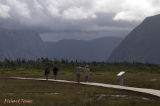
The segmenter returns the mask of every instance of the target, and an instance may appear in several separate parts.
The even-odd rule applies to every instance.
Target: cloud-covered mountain
[[[92,40],[62,40],[58,42],[47,42],[45,43],[46,47],[47,58],[48,57],[52,59],[56,58],[57,59],[63,59],[83,61],[106,61],[106,60],[110,54],[113,49],[119,44],[122,39],[123,38],[115,37],[105,37],[101,38]]]
[[[11,60],[18,59],[31,59],[31,60],[43,57],[47,57],[50,59],[63,59],[83,61],[105,61],[108,57],[111,52],[119,43],[122,39],[123,38],[115,37],[105,37],[92,40],[63,40],[56,42],[45,42],[40,38],[39,34],[34,31],[30,30],[24,30],[20,29],[18,30],[12,29],[8,29],[0,28],[0,60],[2,60],[6,58]]]
[[[27,30],[14,30],[1,28],[0,31],[0,60],[5,59],[3,58],[14,59],[20,58],[31,59],[35,59],[39,57],[45,57],[45,53],[44,46],[43,42],[39,36],[39,34],[33,31]]]
[[[147,63],[145,62],[159,64],[160,62],[160,26],[160,15],[156,15],[158,16],[154,16],[146,18],[143,22],[130,33],[122,42],[113,52],[108,61],[111,62],[125,62],[123,61],[130,62],[138,62]]]

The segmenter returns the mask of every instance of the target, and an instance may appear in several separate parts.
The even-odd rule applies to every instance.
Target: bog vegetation
[[[50,60],[47,58],[40,58],[36,60],[27,60],[23,59],[11,60],[5,59],[4,61],[0,61],[0,69],[4,69],[6,70],[8,69],[13,71],[17,69],[30,69],[43,70],[47,67],[53,68],[55,66],[59,67],[61,70],[70,71],[75,68],[75,66],[79,65],[80,66],[85,66],[86,64],[89,65],[93,73],[94,72],[117,72],[121,70],[124,70],[131,73],[140,72],[158,73],[160,73],[160,65],[151,64],[147,63],[146,64],[138,63],[129,63],[125,62],[121,63],[115,63],[97,62],[90,62],[90,63],[82,61],[81,62],[75,61],[69,61],[64,59],[60,60],[55,60],[57,59],[51,60]]]
[[[111,84],[119,84],[119,77],[115,76],[121,71],[126,71],[124,82],[124,86],[128,86],[157,89],[160,90],[160,65],[149,64],[135,63],[132,64],[128,63],[117,63],[93,62],[90,63],[86,62],[70,61],[62,59],[63,60],[49,60],[46,58],[41,58],[36,60],[30,60],[18,59],[13,61],[5,59],[4,61],[0,61],[0,105],[4,105],[8,106],[10,104],[4,104],[3,102],[5,98],[10,99],[20,99],[18,98],[27,99],[33,99],[33,104],[28,104],[31,105],[48,106],[52,105],[61,106],[83,106],[81,105],[88,106],[102,106],[106,105],[113,106],[151,106],[149,105],[159,106],[160,102],[159,103],[159,98],[149,95],[148,95],[126,91],[121,91],[112,89],[108,89],[99,87],[85,86],[77,86],[77,84],[71,84],[48,82],[21,80],[15,80],[8,79],[6,78],[16,76],[21,77],[33,77],[44,78],[44,69],[49,66],[51,71],[49,77],[53,79],[52,69],[55,65],[60,69],[58,75],[58,79],[70,80],[74,81],[76,79],[74,69],[77,65],[82,66],[88,65],[91,71],[89,77],[89,82],[95,82]],[[83,73],[80,81],[84,81]],[[14,104],[15,106],[20,104]]]

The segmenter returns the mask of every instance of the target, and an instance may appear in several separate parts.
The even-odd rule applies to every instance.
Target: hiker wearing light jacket
[[[85,82],[88,82],[88,79],[90,70],[88,65],[86,65],[84,69]]]
[[[82,68],[83,67],[77,66],[74,71],[75,71],[75,72],[77,79],[78,85],[80,83],[80,79]]]

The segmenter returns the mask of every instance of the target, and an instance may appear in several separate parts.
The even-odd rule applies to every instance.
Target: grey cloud
[[[27,28],[34,29],[42,33],[50,33],[50,35],[62,37],[66,38],[67,35],[69,39],[70,38],[76,38],[80,35],[84,37],[88,34],[88,38],[100,36],[105,35],[103,36],[115,35],[121,32],[126,32],[118,35],[121,36],[127,33],[140,23],[142,19],[143,19],[148,15],[153,15],[159,13],[158,8],[160,5],[159,0],[141,0],[141,2],[138,0],[131,1],[121,0],[117,1],[117,0],[80,0],[38,0],[0,0],[0,27],[19,28]],[[142,13],[147,9],[147,15]],[[141,17],[138,17],[137,14],[142,14]],[[140,7],[135,8],[136,4]],[[146,8],[141,8],[142,5]],[[128,12],[125,11],[127,7]],[[83,37],[78,37],[81,38]]]

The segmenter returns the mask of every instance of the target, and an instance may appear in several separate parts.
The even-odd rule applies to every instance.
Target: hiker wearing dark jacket
[[[53,69],[53,71],[54,79],[57,80],[57,76],[59,69],[55,66]]]
[[[48,78],[50,71],[48,67],[45,69],[45,75],[47,81],[48,79]]]

